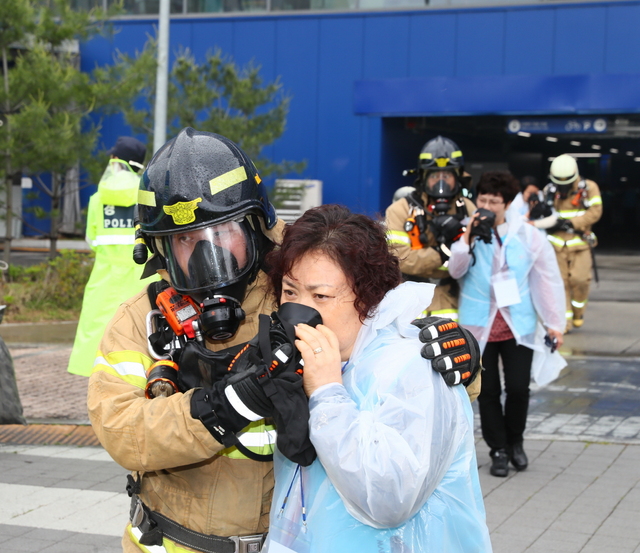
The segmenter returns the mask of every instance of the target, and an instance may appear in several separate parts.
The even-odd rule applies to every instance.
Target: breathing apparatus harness
[[[450,245],[461,237],[464,232],[464,228],[461,223],[462,219],[466,216],[466,207],[462,196],[455,199],[456,214],[446,214],[450,205],[448,201],[444,211],[439,204],[431,203],[425,208],[417,190],[406,197],[410,210],[404,225],[404,229],[409,236],[412,251],[422,249],[430,246],[430,240],[427,230],[431,231],[438,244],[433,248],[440,254],[443,266],[447,267],[450,254]]]

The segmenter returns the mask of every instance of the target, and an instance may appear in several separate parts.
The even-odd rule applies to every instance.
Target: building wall
[[[491,95],[491,80],[508,84],[513,76],[529,77],[532,83],[541,83],[547,77],[581,75],[624,75],[640,77],[640,1],[576,3],[449,10],[431,9],[392,12],[310,13],[275,15],[172,18],[170,30],[171,52],[188,47],[200,61],[206,52],[218,47],[241,65],[252,61],[261,67],[265,81],[279,77],[292,99],[286,134],[265,152],[274,159],[308,160],[304,176],[324,181],[324,202],[339,202],[359,211],[373,213],[384,209],[382,160],[383,123],[381,114],[356,115],[354,93],[356,86],[374,80],[391,85],[401,79],[418,79],[437,84],[446,97],[447,86],[470,81],[489,89],[483,91],[465,90],[456,92],[464,97],[469,114],[474,113],[473,100],[476,94]],[[154,21],[146,18],[115,21],[117,31],[111,39],[99,38],[82,45],[82,66],[88,70],[96,64],[110,63],[116,50],[132,53],[142,48],[148,34],[154,34]],[[128,132],[118,116],[105,122],[103,137],[105,147],[109,147],[118,135]],[[520,113],[536,113],[533,103],[519,106]],[[554,91],[542,89],[537,94],[553,97]],[[621,92],[612,88],[612,96]]]

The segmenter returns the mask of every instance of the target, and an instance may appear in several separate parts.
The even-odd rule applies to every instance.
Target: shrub
[[[90,276],[94,261],[94,255],[64,249],[57,258],[29,267],[22,267],[11,265],[6,275],[6,282],[2,283],[0,294],[7,305],[5,320],[9,322],[29,321],[34,322],[46,320],[70,320],[77,319],[81,309],[84,290]]]

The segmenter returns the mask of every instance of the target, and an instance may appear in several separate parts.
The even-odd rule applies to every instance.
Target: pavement
[[[525,444],[530,463],[526,472],[511,471],[507,478],[490,477],[488,449],[479,435],[476,416],[476,444],[481,483],[494,553],[626,553],[640,553],[640,348],[640,255],[602,255],[598,255],[600,283],[593,286],[584,326],[567,335],[561,351],[569,363],[557,380],[542,389],[533,385]],[[120,540],[127,518],[129,500],[124,491],[126,471],[115,463],[104,450],[91,439],[86,412],[87,378],[66,373],[75,322],[38,325],[1,325],[0,333],[13,355],[18,386],[28,427],[0,426],[0,498],[0,550],[4,552],[121,552]]]

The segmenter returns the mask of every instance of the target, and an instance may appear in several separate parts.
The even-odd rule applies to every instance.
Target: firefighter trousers
[[[588,298],[592,273],[592,262],[591,251],[588,249],[582,249],[577,251],[565,246],[561,250],[556,250],[556,254],[561,274],[564,282],[566,298],[566,309],[567,329],[572,328],[572,319],[583,319]]]

